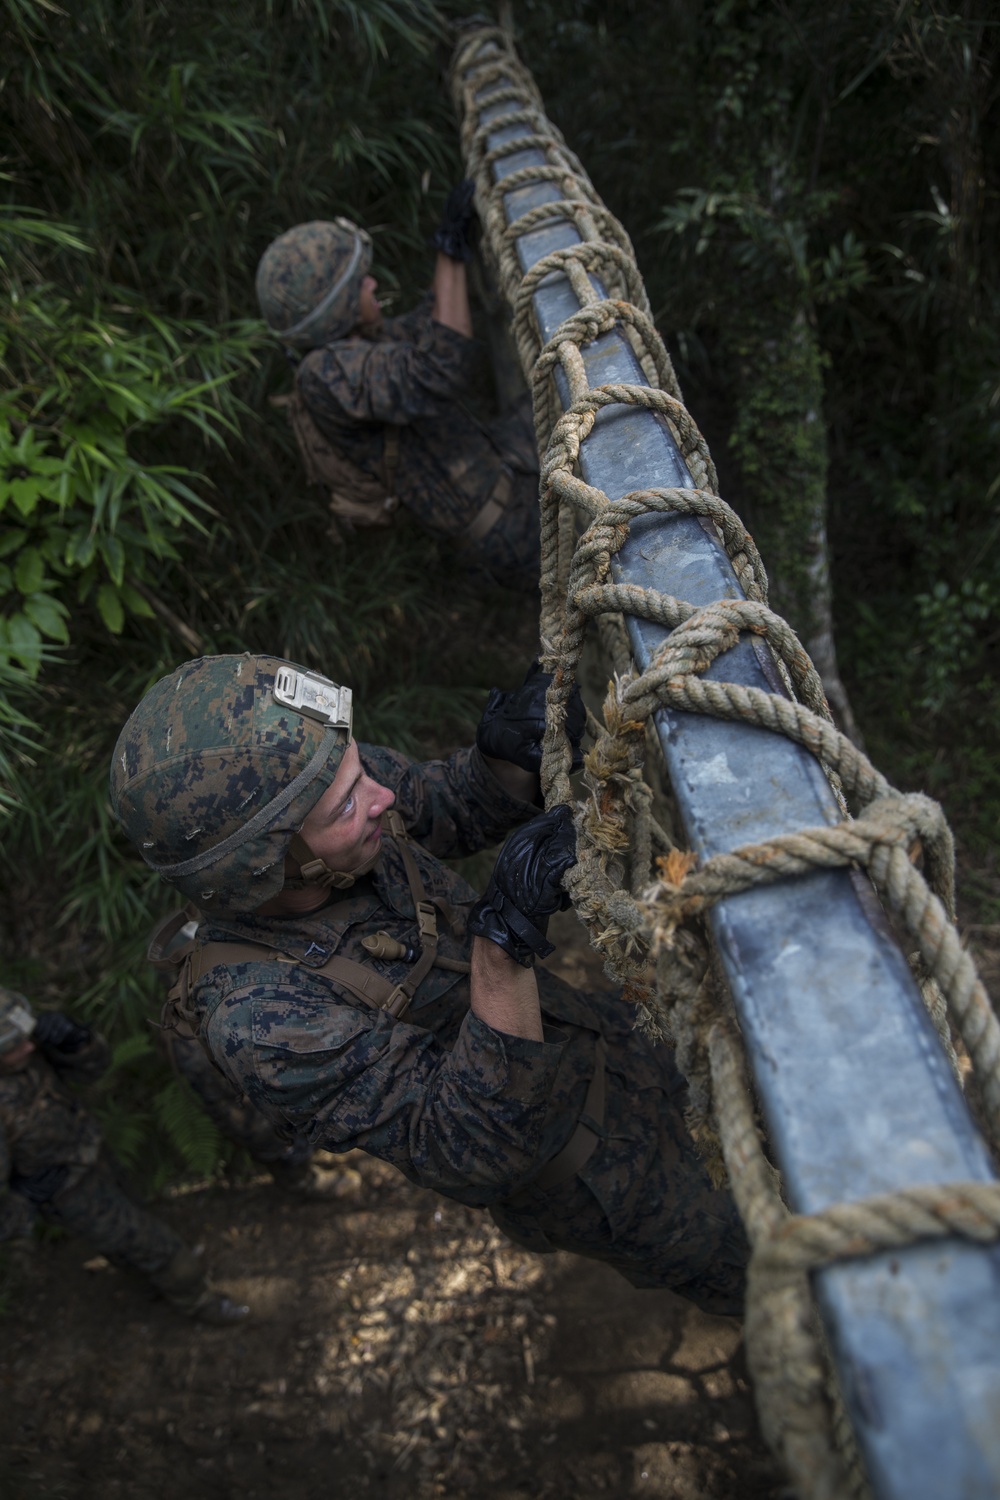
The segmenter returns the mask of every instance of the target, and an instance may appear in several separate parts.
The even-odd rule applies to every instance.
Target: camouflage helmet
[[[291,348],[305,350],[316,348],[350,332],[359,324],[361,283],[370,270],[372,255],[370,235],[346,218],[338,218],[332,222],[314,221],[291,228],[271,243],[262,256],[256,272],[256,292],[261,312],[272,332]]]
[[[115,816],[148,865],[186,897],[210,911],[248,912],[277,895],[285,887],[284,856],[298,838],[293,854],[302,863],[311,857],[297,833],[308,813],[334,779],[351,737],[351,690],[277,657],[227,654],[188,661],[149,689],[118,737],[111,766],[111,800]],[[333,876],[319,860],[317,870],[301,872],[306,880]]]
[[[23,994],[0,986],[0,1057],[11,1051],[30,1038],[36,1024],[36,1018],[30,1003]]]

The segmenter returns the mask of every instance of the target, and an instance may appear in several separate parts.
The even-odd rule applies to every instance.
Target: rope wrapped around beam
[[[711,1167],[723,1162],[753,1246],[746,1323],[748,1356],[764,1431],[802,1496],[838,1500],[864,1489],[858,1458],[834,1439],[842,1419],[809,1289],[809,1274],[832,1263],[947,1235],[992,1242],[1000,1238],[1000,1184],[948,1184],[898,1192],[805,1215],[790,1215],[764,1150],[734,1013],[713,966],[702,919],[710,905],[739,891],[838,865],[863,869],[908,937],[925,1001],[956,1071],[951,1026],[970,1057],[994,1147],[1000,1142],[1000,1024],[954,925],[953,842],[940,807],[925,796],[900,794],[833,724],[816,669],[788,624],[767,607],[767,573],[742,521],[720,496],[711,455],[683,400],[668,353],[656,329],[627,233],[602,203],[577,158],[548,119],[536,86],[505,30],[486,26],[462,33],[451,74],[467,169],[475,181],[485,256],[511,308],[519,357],[532,389],[541,464],[541,633],[551,682],[541,777],[547,806],[574,803],[565,715],[590,621],[615,645],[616,668],[594,744],[585,757],[586,798],[576,806],[578,864],[566,879],[575,906],[642,1026],[673,1041],[690,1089],[690,1123]],[[662,707],[753,724],[784,734],[817,756],[844,809],[842,821],[740,848],[702,863],[672,845],[652,815],[652,792],[642,778],[651,716]],[[701,516],[714,525],[746,597],[697,608],[681,598],[611,580],[611,563],[637,517],[657,512]],[[642,489],[614,501],[578,475],[579,454],[600,410],[622,404],[650,409],[666,422],[694,481],[693,488]],[[704,678],[706,669],[748,631],[767,641],[788,695]],[[648,384],[589,385],[580,350],[614,328],[632,347]],[[540,335],[531,298],[553,272],[566,276],[581,306],[546,343]],[[663,624],[672,633],[642,674],[624,657],[622,612]],[[581,243],[545,256],[523,273],[516,242],[529,231],[565,220],[574,225]],[[503,199],[516,188],[553,182],[560,196],[507,223]],[[496,179],[494,164],[531,148],[544,160]],[[565,409],[554,377],[559,371],[570,395]],[[511,126],[516,134],[491,148],[490,139]]]

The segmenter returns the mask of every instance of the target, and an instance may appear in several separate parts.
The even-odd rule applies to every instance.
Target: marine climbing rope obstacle
[[[690,1086],[692,1128],[713,1168],[726,1169],[753,1247],[746,1322],[747,1351],[763,1428],[802,1496],[842,1497],[873,1487],[880,1496],[979,1494],[983,1478],[1000,1485],[1000,1449],[968,1404],[987,1422],[1000,1385],[993,1339],[973,1350],[957,1437],[939,1371],[906,1370],[936,1338],[936,1360],[956,1319],[973,1340],[961,1287],[993,1289],[993,1272],[955,1241],[992,1246],[1000,1236],[1000,1183],[958,1096],[953,1033],[969,1059],[990,1143],[1000,1144],[1000,1025],[954,925],[953,845],[940,808],[924,796],[899,794],[832,722],[818,675],[789,625],[767,607],[767,577],[750,535],[721,496],[709,450],[685,406],[666,348],[655,328],[630,241],[545,113],[537,87],[504,28],[482,26],[462,33],[450,72],[468,171],[476,183],[485,258],[510,307],[519,357],[532,389],[541,463],[541,634],[552,679],[542,771],[546,804],[573,803],[570,748],[562,727],[588,627],[596,624],[615,671],[585,772],[586,795],[577,808],[578,864],[570,878],[573,903],[643,1028],[673,1040]],[[854,1006],[851,1077],[869,1068],[864,1045],[890,1035],[923,1089],[917,1157],[903,1090],[883,1089],[901,1140],[873,1167],[824,1161],[814,1146],[832,1111],[790,1129],[795,1077]],[[854,946],[833,959],[842,979],[809,1021],[820,1028],[782,1056],[779,1030],[797,1031],[803,986],[827,959],[823,933],[841,920]],[[644,767],[660,743],[677,792],[679,821],[694,852],[682,851],[656,819]],[[793,817],[748,814],[740,768],[762,761]],[[870,887],[901,936],[942,1047],[930,1057],[922,1017]],[[779,882],[793,921],[818,921],[797,943],[771,930],[764,891]],[[848,1438],[826,1348],[828,1338],[868,1478]],[[950,1241],[936,1290],[920,1244]],[[885,1289],[901,1265],[911,1310],[890,1306]],[[654,455],[670,482],[629,484]],[[833,1094],[845,1077],[838,1043],[827,1060]],[[694,599],[662,587],[663,576],[692,579]],[[825,915],[829,892],[863,918]],[[715,833],[704,810],[713,797],[726,808]],[[817,1318],[809,1285],[814,1272],[824,1319]],[[813,825],[795,813],[800,804],[818,809]],[[845,1117],[842,1156],[856,1152]],[[781,830],[741,840],[739,828]],[[758,1099],[769,1126],[765,1153]],[[856,1185],[888,1180],[887,1192]]]

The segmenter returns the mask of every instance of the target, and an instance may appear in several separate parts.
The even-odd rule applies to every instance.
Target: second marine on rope
[[[478,357],[473,337],[466,273],[472,212],[471,183],[454,190],[434,240],[437,253],[431,289],[410,314],[384,318],[371,272],[372,244],[366,230],[346,219],[305,223],[288,230],[267,248],[257,269],[256,286],[261,313],[296,367],[289,413],[310,482],[325,488],[335,519],[348,528],[388,526],[398,506],[404,506],[424,528],[458,546],[475,569],[498,584],[529,590],[537,588],[539,564],[538,465],[530,403],[526,395],[495,419],[483,423],[468,405]]]

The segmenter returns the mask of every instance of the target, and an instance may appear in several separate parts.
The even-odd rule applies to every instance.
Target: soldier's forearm
[[[490,771],[509,795],[520,801],[540,805],[540,782],[538,776],[533,772],[525,770],[509,761],[501,760],[483,753],[483,759]]]
[[[470,986],[472,1011],[481,1020],[498,1032],[540,1042],[544,1040],[536,978],[533,970],[522,966],[495,944],[484,938],[475,937],[472,944]]]
[[[472,325],[468,294],[465,263],[438,252],[432,286],[434,297],[433,319],[467,338],[472,338]]]

